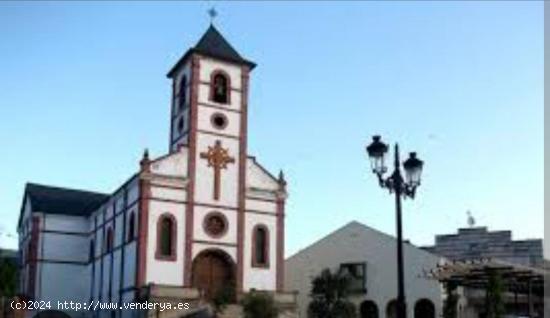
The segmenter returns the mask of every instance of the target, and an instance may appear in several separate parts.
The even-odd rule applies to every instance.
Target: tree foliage
[[[486,305],[487,315],[488,318],[501,318],[504,312],[503,287],[502,277],[499,273],[495,271],[490,271],[487,289],[487,301]]]
[[[211,301],[216,315],[220,313],[226,308],[228,304],[234,303],[236,297],[235,290],[235,285],[232,281],[231,283],[227,284],[217,291]]]
[[[14,296],[16,292],[17,278],[17,265],[14,259],[6,258],[0,258],[0,296],[10,297]]]
[[[443,318],[457,318],[457,306],[459,297],[457,293],[458,284],[454,281],[450,281],[445,283],[446,298],[443,305]]]
[[[276,306],[275,302],[271,294],[260,292],[251,291],[243,297],[241,302],[243,309],[244,318],[276,318],[278,315],[278,310]]]
[[[309,305],[308,310],[308,316],[311,318],[356,318],[356,309],[354,304],[348,301],[348,297],[350,292],[350,281],[349,277],[338,273],[332,273],[328,268],[321,272],[319,276],[315,277],[312,282],[311,296],[312,300]]]

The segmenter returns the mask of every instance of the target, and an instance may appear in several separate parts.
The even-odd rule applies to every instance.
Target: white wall
[[[184,258],[185,252],[185,213],[186,209],[183,203],[157,201],[152,199],[149,203],[149,216],[148,220],[149,224],[148,233],[147,251],[146,282],[152,282],[157,284],[176,285],[183,285]],[[155,256],[157,241],[157,223],[160,217],[166,213],[170,213],[175,219],[177,223],[176,240],[176,261],[162,260],[157,260]]]
[[[276,290],[276,271],[277,259],[276,254],[277,246],[276,225],[277,221],[275,215],[268,215],[252,213],[246,213],[245,220],[245,231],[244,235],[245,239],[244,248],[244,290],[247,291],[251,289],[264,290]],[[253,230],[255,226],[260,224],[265,226],[269,232],[269,267],[265,268],[252,266],[252,242]],[[273,213],[276,211],[269,211]]]
[[[57,306],[57,301],[67,301],[84,302],[88,301],[88,294],[89,278],[86,267],[77,265],[67,264],[41,263],[37,280],[41,290],[40,296],[39,300],[52,301],[52,306]]]
[[[117,191],[104,206],[97,211],[97,231],[94,236],[95,243],[96,259],[94,266],[94,292],[93,299],[98,300],[100,296],[102,300],[118,301],[119,297],[120,288],[130,287],[134,285],[135,277],[135,265],[137,261],[135,252],[136,240],[128,243],[128,233],[131,212],[134,214],[135,230],[137,232],[139,221],[139,212],[138,208],[139,192],[139,181],[137,177],[134,177]],[[106,231],[109,226],[114,230],[113,252],[106,254],[104,248],[105,244]],[[121,271],[125,279],[121,282]],[[109,285],[111,290],[111,294],[109,298]],[[124,262],[121,261],[124,256]]]
[[[354,296],[353,300],[359,309],[359,304],[366,299],[375,301],[379,310],[379,317],[385,317],[386,306],[390,300],[395,299],[397,294],[396,265],[396,240],[392,237],[356,222],[351,222],[349,224],[307,247],[296,254],[288,258],[285,263],[285,289],[299,291],[298,301],[301,317],[305,317],[310,300],[309,296],[312,278],[319,274],[323,269],[328,268],[334,271],[343,263],[356,262],[367,262],[367,294]],[[417,300],[424,298],[430,299],[436,307],[436,318],[441,312],[441,290],[438,282],[421,277],[424,269],[433,269],[437,264],[440,258],[410,245],[406,245],[404,250],[406,295],[408,312],[408,317],[414,317],[414,305]]]

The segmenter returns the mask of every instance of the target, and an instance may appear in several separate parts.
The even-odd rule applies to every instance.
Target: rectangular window
[[[345,263],[341,264],[339,270],[340,274],[348,275],[350,279],[350,290],[354,293],[366,293],[367,274],[366,276],[367,264],[364,262],[360,263]]]

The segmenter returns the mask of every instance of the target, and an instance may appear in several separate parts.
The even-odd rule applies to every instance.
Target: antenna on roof
[[[207,12],[210,18],[210,23],[212,24],[214,23],[214,19],[217,17],[218,13],[213,5]]]
[[[474,227],[476,222],[474,217],[472,215],[471,211],[468,210],[467,213],[468,217],[467,221],[468,225],[470,228]]]

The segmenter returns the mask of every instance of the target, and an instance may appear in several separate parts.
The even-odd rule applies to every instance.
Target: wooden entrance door
[[[220,251],[205,251],[197,256],[193,263],[193,270],[192,274],[193,286],[200,289],[208,300],[213,297],[224,288],[232,288],[233,276],[233,265],[229,258],[229,256]]]

